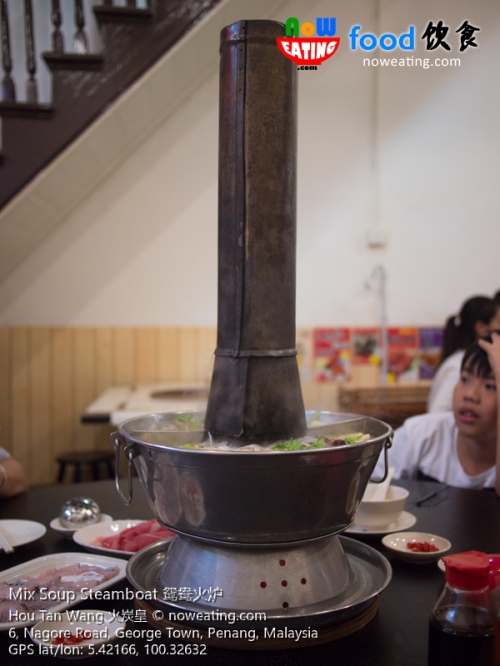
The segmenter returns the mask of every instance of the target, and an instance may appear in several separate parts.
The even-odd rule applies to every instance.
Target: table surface
[[[429,615],[442,587],[444,578],[436,564],[410,564],[396,559],[381,545],[381,537],[355,537],[382,552],[389,560],[393,568],[393,578],[381,596],[377,615],[366,627],[352,635],[321,646],[287,650],[256,652],[208,648],[205,655],[182,656],[182,664],[194,663],[249,666],[259,659],[268,666],[299,666],[325,663],[346,666],[421,666],[427,663],[427,631]],[[413,481],[397,481],[411,491],[406,508],[418,518],[412,531],[430,532],[448,538],[452,544],[451,553],[475,549],[489,553],[500,553],[500,499],[492,492],[449,488],[421,506],[416,506],[415,501],[439,486],[433,483]],[[111,481],[105,481],[34,489],[21,496],[0,502],[0,519],[29,519],[41,522],[47,527],[47,533],[38,541],[19,547],[11,556],[0,552],[0,571],[38,557],[54,553],[82,551],[76,543],[60,536],[49,527],[50,520],[57,516],[64,501],[75,496],[90,496],[98,502],[102,511],[116,518],[152,518],[151,510],[139,482],[135,478],[133,503],[127,507],[121,502]],[[11,655],[19,645],[33,645],[20,629],[16,638],[9,637],[6,631],[0,635],[0,663],[25,666],[31,657],[26,654]],[[169,656],[147,657],[144,639],[133,639],[140,655],[96,656],[91,658],[92,664],[135,663],[144,658],[155,664],[165,663]],[[133,602],[107,602],[85,601],[79,606],[119,611],[132,607]],[[41,656],[35,651],[37,664],[53,663],[54,658]],[[149,625],[140,622],[129,622],[127,627],[143,629]],[[165,637],[154,642],[168,647],[172,644]],[[117,589],[131,587],[125,580]]]
[[[161,383],[163,384],[147,384],[134,386],[126,385],[109,387],[90,404],[86,408],[81,417],[81,422],[85,424],[108,423],[115,425],[119,424],[128,419],[152,413],[183,411],[205,411],[207,402],[207,398],[185,396],[181,398],[152,397],[154,393],[165,391],[206,391],[208,396],[207,386],[200,384],[177,383],[173,384]]]

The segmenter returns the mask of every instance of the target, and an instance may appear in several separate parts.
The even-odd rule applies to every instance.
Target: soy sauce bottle
[[[486,554],[474,551],[443,557],[446,568],[446,585],[433,610],[429,625],[428,666],[491,666],[495,663],[493,618],[490,607],[488,588],[489,560]]]

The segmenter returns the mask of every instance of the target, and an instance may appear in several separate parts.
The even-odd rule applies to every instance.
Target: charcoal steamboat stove
[[[134,464],[153,511],[161,523],[178,534],[171,544],[162,542],[143,549],[129,561],[128,578],[139,592],[157,591],[152,607],[181,611],[266,612],[267,621],[244,622],[246,627],[285,626],[294,627],[327,626],[359,615],[372,605],[391,578],[390,564],[375,550],[339,535],[352,522],[380,452],[391,444],[392,428],[372,418],[326,412],[314,416],[304,410],[295,350],[296,156],[296,67],[279,52],[275,39],[284,35],[284,25],[269,21],[239,21],[221,32],[219,160],[219,240],[218,335],[213,375],[206,414],[157,414],[126,421],[112,437],[118,460],[122,447],[129,465],[129,490],[124,497],[117,480],[117,489],[127,503],[131,501],[131,468]],[[335,437],[355,431],[370,434],[366,442],[321,449],[289,451],[242,451],[249,443],[264,443],[310,435]],[[183,448],[185,444],[197,445],[210,437],[230,441],[233,451]],[[226,624],[223,616],[207,621],[212,626]],[[186,590],[197,591],[196,599],[186,595]]]
[[[122,424],[113,437],[118,455],[123,445],[129,468],[134,464],[153,511],[160,522],[177,533],[172,543],[153,544],[132,556],[127,571],[128,579],[141,594],[157,590],[152,606],[165,612],[209,612],[213,610],[235,613],[258,611],[266,613],[267,621],[243,622],[243,627],[325,627],[357,617],[372,605],[391,578],[390,564],[377,551],[359,542],[339,536],[352,522],[378,456],[391,434],[389,426],[372,418],[321,412],[319,424],[306,429],[307,434],[334,438],[352,431],[370,433],[370,439],[366,442],[327,449],[276,452],[197,450],[181,448],[186,442],[192,445],[206,440],[208,434],[202,429],[182,431],[177,429],[185,420],[185,413],[158,414],[133,419]],[[208,626],[227,626],[227,616],[207,619]],[[171,592],[192,590],[198,598],[191,600],[181,593]],[[193,413],[189,423],[203,420],[203,413]],[[129,489],[125,501],[130,502],[132,485],[129,475]],[[310,419],[314,414],[305,412],[304,417]]]

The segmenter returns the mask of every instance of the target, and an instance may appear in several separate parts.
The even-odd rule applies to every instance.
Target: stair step
[[[104,56],[100,54],[83,54],[69,53],[47,52],[43,52],[42,56],[51,71],[60,70],[85,71],[97,71],[103,68]]]
[[[152,20],[154,15],[152,10],[148,8],[140,8],[117,6],[107,6],[97,5],[93,7],[94,14],[99,22],[131,22]]]
[[[0,145],[5,158],[0,165],[0,219],[5,205],[77,137],[171,48],[221,0],[155,0],[151,4],[153,10],[133,7],[95,6],[94,10],[101,31],[102,54],[74,54],[49,51],[43,54],[52,76],[53,107],[48,105],[6,102],[0,103],[0,115],[2,119],[2,141]],[[46,123],[45,118],[52,116],[54,121]],[[29,122],[18,117],[31,117]],[[4,270],[4,266],[0,266],[0,275]]]
[[[8,102],[2,101],[0,104],[0,117],[7,118],[20,118],[43,119],[50,119],[54,113],[54,106],[47,104],[42,104],[23,102]]]

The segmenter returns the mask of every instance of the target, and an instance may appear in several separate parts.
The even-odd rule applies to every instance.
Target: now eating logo
[[[301,27],[297,18],[291,17],[286,20],[286,37],[277,38],[278,47],[283,55],[298,65],[320,65],[335,53],[340,43],[340,38],[334,36],[336,32],[336,18],[316,18],[316,27],[310,22],[303,23]],[[299,32],[305,36],[299,38]],[[312,37],[316,33],[318,37]]]

